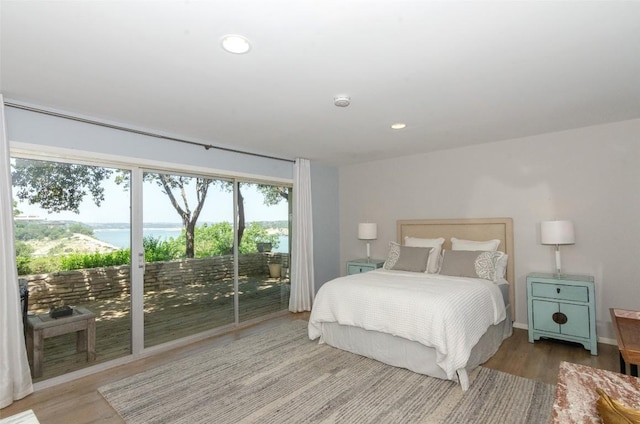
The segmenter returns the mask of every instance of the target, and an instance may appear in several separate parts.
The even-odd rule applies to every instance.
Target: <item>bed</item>
[[[427,262],[420,263],[428,270],[432,269],[433,250],[412,248],[402,244],[428,239],[445,238],[442,247],[445,259],[436,267],[450,275],[443,275],[405,268],[383,269],[341,277],[325,283],[317,293],[309,320],[309,338],[331,346],[430,376],[459,382],[464,391],[469,387],[469,372],[489,359],[498,349],[502,341],[512,333],[512,322],[515,312],[513,230],[511,218],[486,218],[479,219],[402,220],[397,222],[397,242],[389,249],[403,252],[397,259],[398,263],[412,255],[428,255]],[[462,255],[481,256],[500,258],[503,264],[502,275],[460,276],[451,272],[453,258]],[[472,241],[484,241],[499,240],[498,252],[452,252],[452,247],[462,249],[463,242],[474,245]],[[386,263],[394,263],[392,253]],[[458,246],[451,246],[452,237]],[[468,246],[462,250],[477,250]]]

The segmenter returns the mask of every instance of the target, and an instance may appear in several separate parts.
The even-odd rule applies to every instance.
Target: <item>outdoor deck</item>
[[[145,293],[145,311],[144,320],[145,348],[234,323],[233,280],[228,280],[227,284],[203,285],[192,285],[155,292]],[[75,333],[45,339],[44,362],[42,377],[34,379],[34,383],[103,362],[128,355],[130,351],[130,309],[129,296],[102,301],[95,301],[72,306],[83,306],[96,314],[96,362],[86,363],[86,353],[76,353]],[[264,276],[240,277],[239,292],[239,311],[240,323],[286,309],[288,305],[290,288],[288,279],[271,278]]]

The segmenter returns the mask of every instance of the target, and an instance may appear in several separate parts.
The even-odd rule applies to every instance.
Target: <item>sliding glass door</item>
[[[143,243],[145,255],[144,290],[144,328],[145,348],[233,323],[235,322],[234,306],[233,205],[233,182],[225,180],[158,172],[145,172],[143,179]]]
[[[45,340],[41,353],[30,343],[31,364],[38,363],[35,381],[61,375],[66,373],[200,333],[258,319],[287,308],[289,299],[291,188],[283,185],[162,170],[144,170],[132,164],[128,169],[77,160],[66,162],[46,158],[12,157],[12,168],[17,266],[21,282],[29,288],[28,315],[25,319],[28,341],[38,322],[52,321],[62,328],[67,319],[50,317],[51,309],[69,306],[89,321],[95,317],[95,331],[75,330],[75,324]]]
[[[15,241],[18,273],[21,284],[28,288],[27,315],[25,322],[32,372],[35,382],[127,355],[131,353],[130,252],[130,196],[128,184],[130,171],[108,167],[56,161],[13,157],[11,163],[14,209]],[[31,343],[34,333],[45,326],[60,336],[46,337],[42,345]],[[95,331],[78,332],[72,323],[76,318],[83,322],[95,322]],[[50,316],[51,309],[71,307],[74,315],[55,319]]]
[[[238,194],[239,288],[239,321],[245,321],[254,319],[288,308],[290,289],[289,232],[290,228],[289,213],[290,188],[280,186],[247,182],[239,182],[237,190]]]

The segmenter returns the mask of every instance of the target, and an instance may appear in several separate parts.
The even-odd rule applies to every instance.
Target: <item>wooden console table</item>
[[[638,378],[638,364],[640,364],[640,311],[633,311],[621,309],[610,308],[612,323],[615,332],[620,355],[620,372],[626,375],[626,363],[630,364],[630,374]]]
[[[34,378],[40,377],[42,374],[44,355],[44,339],[64,334],[75,332],[77,333],[76,342],[76,350],[79,352],[87,351],[87,362],[95,361],[95,314],[83,307],[78,307],[73,310],[72,315],[55,319],[46,314],[29,316],[27,322],[27,351],[29,359],[32,365],[31,371]]]

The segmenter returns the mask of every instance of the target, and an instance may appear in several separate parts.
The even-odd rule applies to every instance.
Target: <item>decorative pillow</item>
[[[433,248],[400,246],[400,254],[396,262],[391,269],[395,270],[399,270],[424,273],[426,271],[429,255],[432,249]]]
[[[391,270],[399,270],[415,272],[425,272],[431,248],[414,247],[402,246],[394,242],[390,242],[389,255],[383,266],[384,269]]]
[[[500,240],[498,239],[483,241],[478,241],[459,239],[451,237],[452,250],[457,251],[496,251],[500,244]]]
[[[400,244],[393,242],[389,242],[389,250],[387,258],[383,265],[383,269],[387,270],[391,270],[397,261],[400,255]]]
[[[497,269],[497,265],[501,257],[505,255],[503,252],[483,251],[445,251],[443,257],[440,274],[452,276],[463,277],[481,278],[493,281],[499,280]]]
[[[415,247],[428,247],[432,248],[429,258],[426,272],[431,273],[437,273],[440,265],[441,251],[442,245],[446,239],[442,238],[428,239],[405,236],[404,241],[404,246]]]

